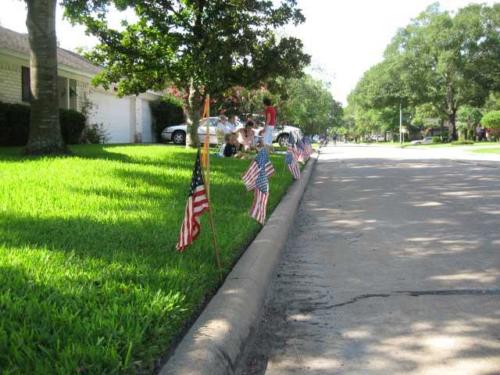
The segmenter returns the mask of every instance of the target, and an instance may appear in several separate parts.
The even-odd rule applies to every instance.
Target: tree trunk
[[[202,102],[201,95],[198,89],[194,85],[192,80],[191,80],[188,99],[186,115],[187,115],[188,131],[186,142],[186,146],[194,147],[198,147],[200,143],[199,140],[198,130],[202,107]]]
[[[66,148],[61,133],[59,118],[59,103],[57,79],[57,43],[55,26],[56,0],[27,0],[28,12],[26,22],[29,34],[30,52],[31,105],[29,140],[24,151],[29,154],[57,154],[66,153]]]
[[[468,118],[467,121],[467,126],[465,132],[465,140],[473,140],[473,138],[471,138],[472,133],[471,130],[472,130],[474,126],[470,118]]]
[[[448,125],[448,138],[449,142],[457,140],[456,121],[456,110],[452,110],[452,112],[448,114],[448,121],[447,119]]]
[[[448,117],[447,121],[448,131],[448,141],[453,141],[457,140],[456,123],[456,118],[457,106],[455,102],[455,94],[453,86],[451,82],[448,75],[446,75],[448,83],[446,87],[446,113]]]

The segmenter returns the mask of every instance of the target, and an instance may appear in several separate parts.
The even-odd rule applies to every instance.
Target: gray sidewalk
[[[287,247],[275,276],[270,295],[254,345],[239,374],[498,374],[500,368],[500,163],[459,163],[425,152],[383,148],[331,147],[324,149],[301,205]]]

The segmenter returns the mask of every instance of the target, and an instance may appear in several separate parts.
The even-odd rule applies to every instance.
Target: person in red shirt
[[[263,138],[264,145],[269,149],[272,150],[273,132],[276,125],[276,110],[272,103],[270,99],[266,97],[263,101],[263,103],[265,106],[264,114],[265,118],[265,124]]]

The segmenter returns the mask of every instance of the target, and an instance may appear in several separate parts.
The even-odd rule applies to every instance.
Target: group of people
[[[217,128],[217,137],[220,144],[222,144],[219,154],[221,156],[242,158],[246,156],[248,152],[265,147],[272,151],[273,132],[276,125],[276,110],[273,106],[270,98],[265,98],[263,102],[264,106],[265,123],[263,128],[257,126],[251,115],[248,116],[244,125],[240,124],[237,117],[233,115],[229,119],[225,116],[221,116]]]
[[[481,126],[481,124],[478,124],[475,130],[476,140],[476,141],[480,142],[489,140],[490,137],[489,136],[487,129]]]

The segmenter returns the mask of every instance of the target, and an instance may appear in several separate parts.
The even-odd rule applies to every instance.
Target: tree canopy
[[[230,115],[235,114],[240,116],[247,114],[257,114],[262,111],[264,97],[269,97],[277,108],[278,114],[278,123],[297,126],[307,134],[326,134],[327,129],[341,127],[343,123],[343,109],[341,103],[335,101],[327,84],[306,74],[299,78],[288,78],[278,77],[255,89],[251,89],[240,86],[236,86],[227,90],[220,96],[215,98],[215,109]]]
[[[289,124],[297,124],[307,134],[325,134],[330,127],[338,127],[342,125],[343,111],[341,104],[335,101],[327,86],[321,81],[313,79],[311,76],[307,75],[301,78],[294,78],[285,80],[281,83],[279,91],[280,99],[278,108],[280,122],[285,122]]]
[[[495,129],[500,129],[500,111],[493,111],[488,113],[482,117],[481,122],[485,127],[489,127]]]
[[[443,116],[449,127],[449,135],[452,140],[456,138],[456,120],[459,107],[467,105],[477,107],[484,105],[491,92],[499,92],[500,86],[500,3],[489,7],[485,5],[471,5],[461,9],[455,14],[440,10],[439,4],[433,4],[416,18],[406,27],[399,30],[385,51],[384,60],[367,71],[351,95],[349,104],[358,108],[358,112],[379,111],[389,107],[409,107],[409,112],[413,112],[421,105],[431,105],[438,118]],[[377,122],[369,121],[373,125]]]
[[[90,59],[104,68],[95,79],[95,83],[108,87],[113,84],[121,95],[137,94],[150,89],[163,89],[169,85],[174,85],[185,93],[185,103],[188,119],[192,122],[191,135],[193,144],[198,144],[197,129],[203,94],[219,94],[236,85],[254,87],[272,77],[280,76],[287,77],[300,75],[310,59],[302,50],[302,43],[299,39],[291,37],[278,38],[273,30],[289,23],[298,24],[305,20],[295,0],[283,0],[278,3],[266,0],[239,1],[207,0],[164,0],[160,1],[142,0],[63,0],[67,15],[71,20],[85,25],[88,31],[99,39],[100,43],[89,55]],[[132,7],[138,19],[132,23],[124,23],[124,29],[120,31],[110,28],[105,16],[111,4],[122,10]]]

